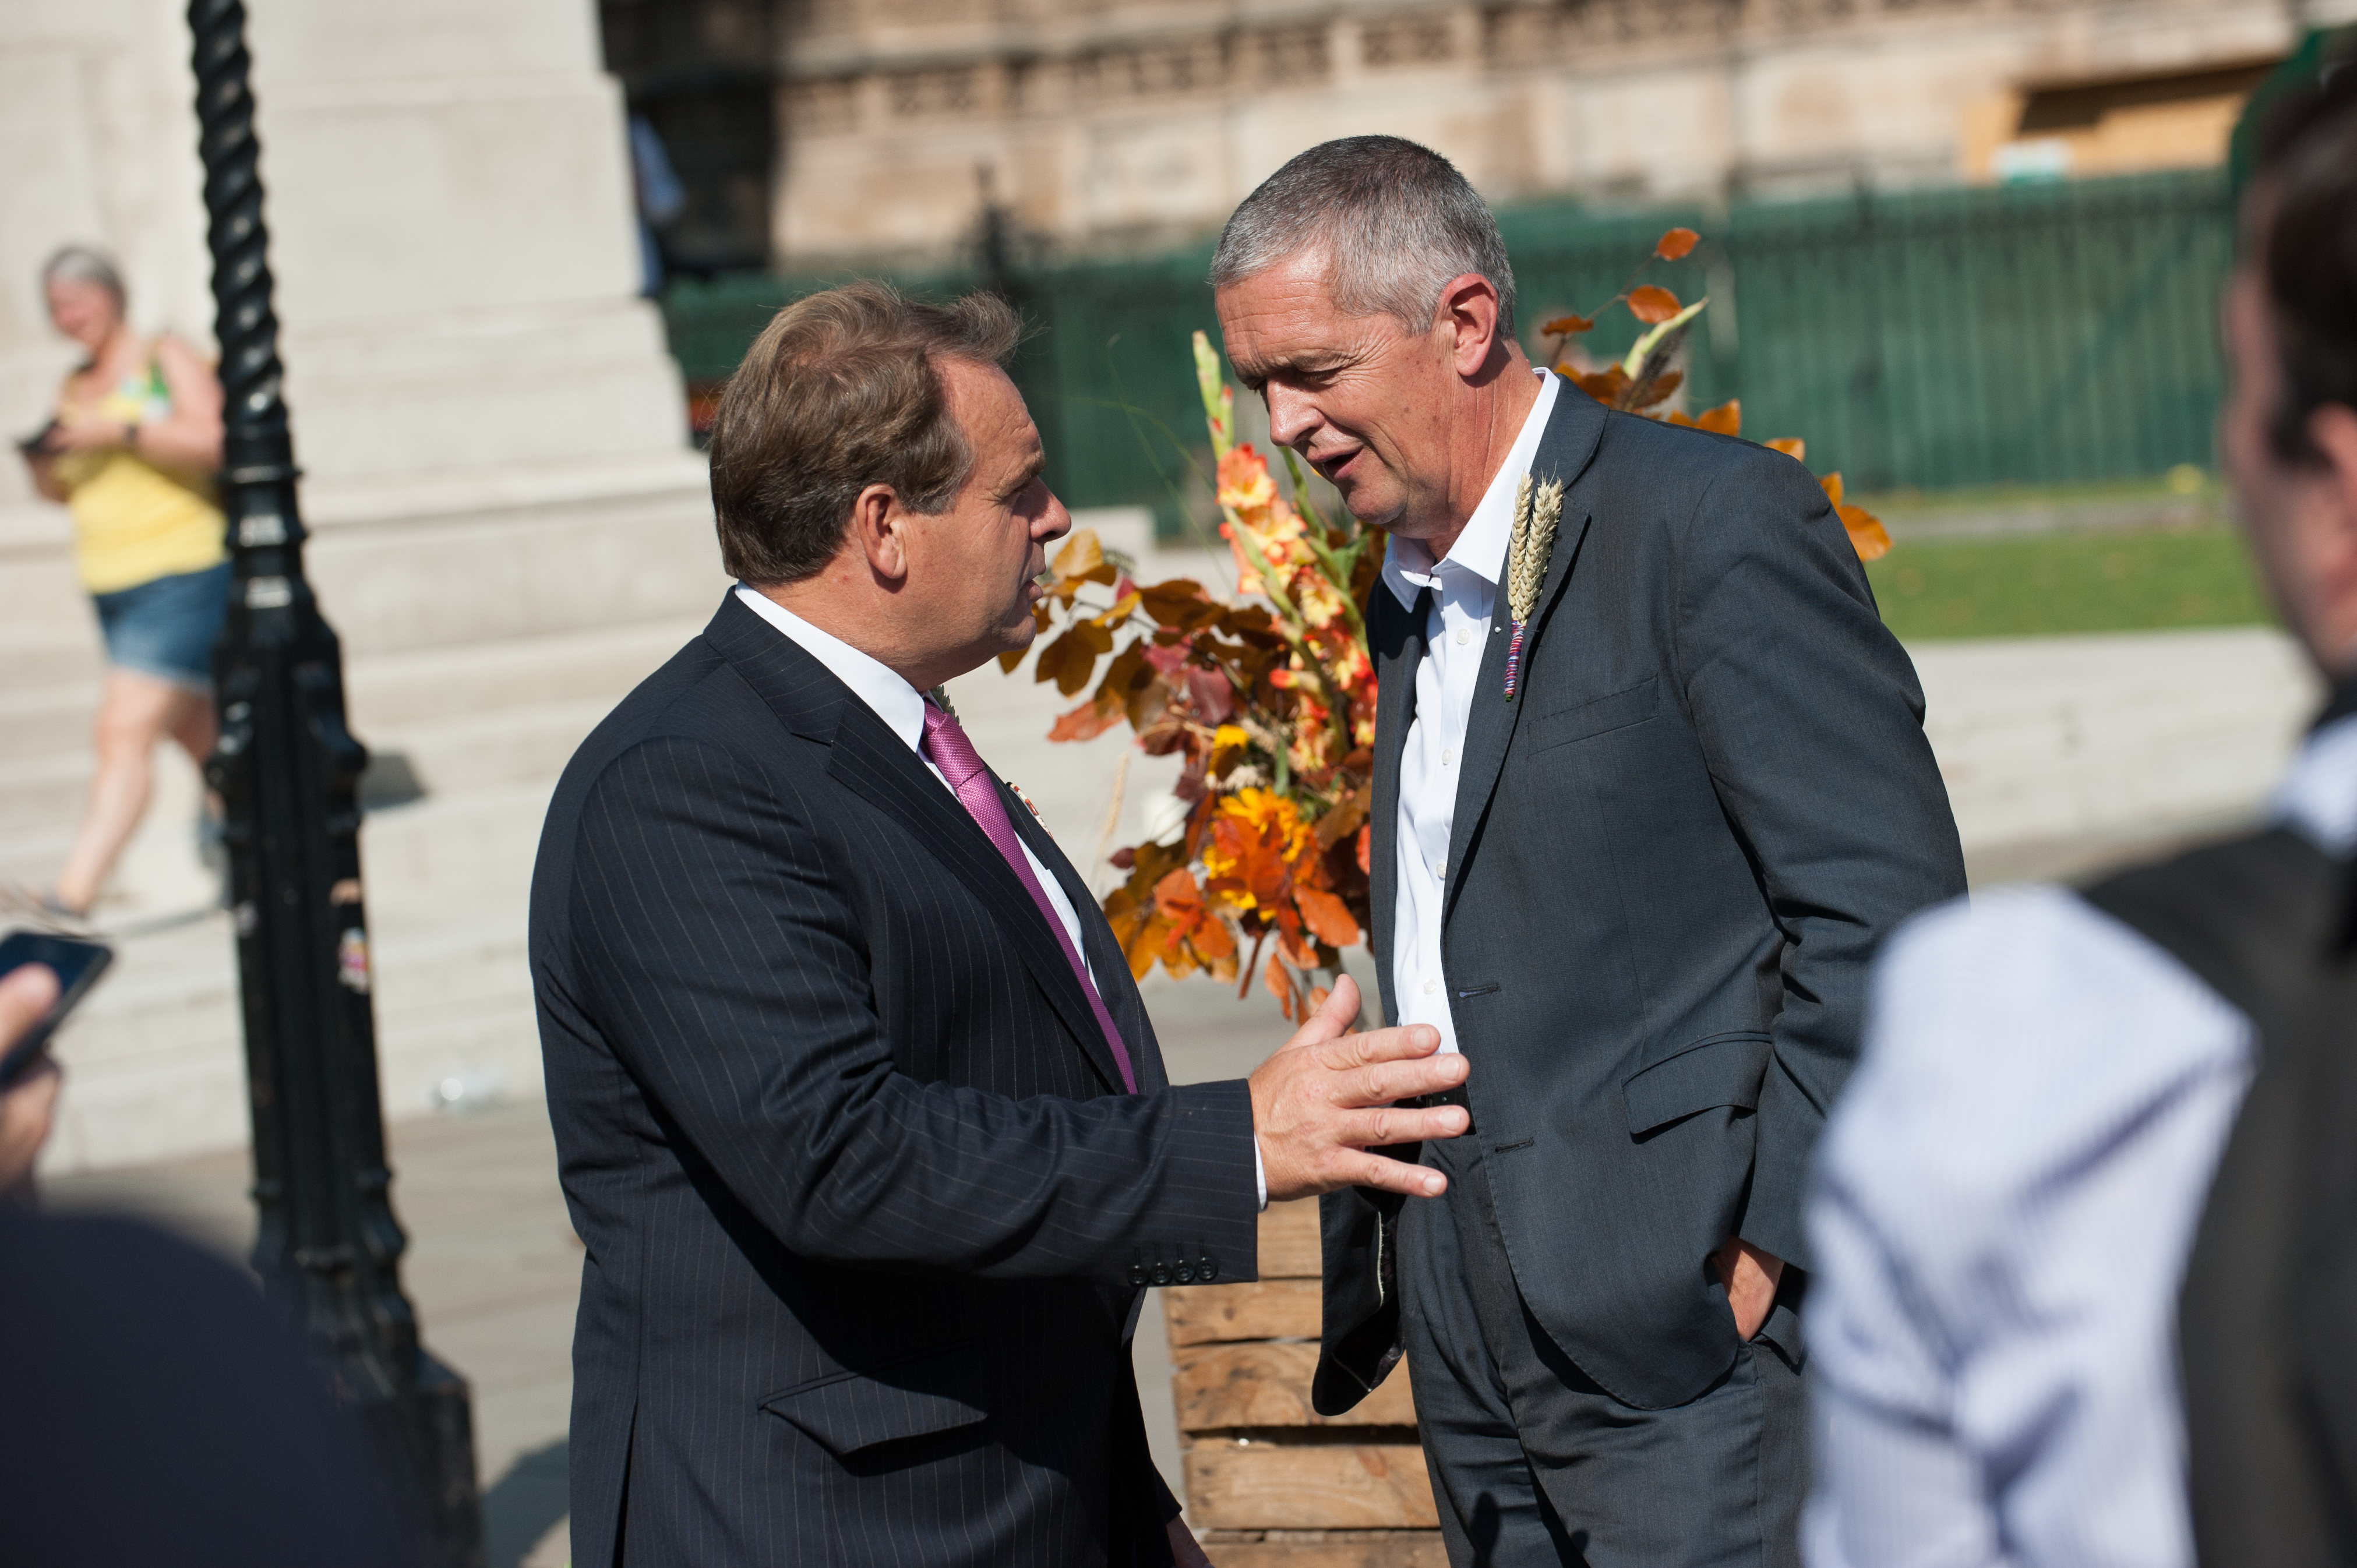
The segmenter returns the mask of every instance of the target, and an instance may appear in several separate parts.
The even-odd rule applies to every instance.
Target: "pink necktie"
[[[1137,1091],[1130,1056],[1068,931],[1036,877],[993,778],[961,726],[947,712],[931,701],[926,702],[920,752],[941,771],[974,821],[987,836],[1030,896],[1078,980],[1116,1062],[1126,1090]]]

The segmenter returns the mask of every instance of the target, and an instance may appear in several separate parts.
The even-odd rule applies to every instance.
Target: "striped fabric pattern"
[[[1127,1350],[1140,1280],[1160,1264],[1212,1258],[1222,1279],[1252,1278],[1256,1207],[1249,1096],[1242,1082],[1171,1088],[1125,959],[1075,872],[1025,810],[1008,815],[1082,913],[1089,961],[1135,1060],[1141,1093],[1129,1096],[1074,972],[1006,860],[904,743],[818,662],[730,597],[708,627],[584,742],[554,799],[534,879],[532,950],[551,1107],[568,1206],[586,1249],[570,1453],[576,1563],[1072,1563],[1157,1562],[1171,1504],[1148,1459]]]

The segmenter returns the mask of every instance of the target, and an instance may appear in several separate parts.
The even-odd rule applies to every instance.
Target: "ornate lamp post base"
[[[339,647],[304,576],[296,480],[282,384],[241,0],[192,0],[189,5],[224,400],[224,465],[220,485],[234,574],[228,616],[214,663],[222,729],[206,775],[225,803],[252,1107],[258,1230],[253,1262],[270,1294],[302,1325],[339,1394],[371,1430],[434,1568],[482,1568],[484,1553],[467,1384],[423,1348],[397,1271],[405,1239],[390,1206],[373,1031],[371,961],[358,841],[357,784],[368,754],[346,728]]]

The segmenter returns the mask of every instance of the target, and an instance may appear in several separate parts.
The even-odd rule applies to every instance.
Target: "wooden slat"
[[[1271,1204],[1260,1217],[1258,1230],[1258,1275],[1263,1280],[1319,1278],[1322,1273],[1318,1221],[1318,1206],[1314,1197]]]
[[[1321,1287],[1318,1280],[1275,1280],[1262,1283],[1224,1285],[1171,1286],[1161,1294],[1170,1345],[1175,1348],[1206,1343],[1278,1338],[1318,1338],[1320,1333]]]
[[[1189,1518],[1199,1528],[1248,1530],[1436,1529],[1437,1512],[1422,1451],[1413,1444],[1274,1444],[1198,1440],[1183,1455]]]
[[[1401,1530],[1329,1535],[1325,1538],[1222,1541],[1215,1534],[1202,1543],[1215,1568],[1449,1568],[1444,1541],[1437,1530]]]
[[[1404,1364],[1349,1412],[1331,1418],[1318,1416],[1310,1406],[1310,1385],[1318,1358],[1318,1345],[1295,1341],[1210,1346],[1180,1350],[1174,1357],[1174,1390],[1178,1426],[1188,1433],[1233,1428],[1345,1425],[1413,1426],[1416,1419]]]

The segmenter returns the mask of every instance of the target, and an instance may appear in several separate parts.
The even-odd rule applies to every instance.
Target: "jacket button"
[[[1217,1279],[1218,1270],[1217,1260],[1206,1253],[1198,1261],[1198,1271],[1200,1280],[1207,1284]]]
[[[1169,1265],[1158,1260],[1152,1271],[1153,1283],[1157,1286],[1165,1286],[1172,1283],[1172,1274]]]
[[[1147,1274],[1142,1263],[1133,1262],[1129,1267],[1127,1275],[1129,1283],[1135,1287],[1143,1287],[1147,1282]]]
[[[1183,1257],[1174,1270],[1176,1281],[1182,1284],[1192,1283],[1195,1277],[1196,1271]]]

